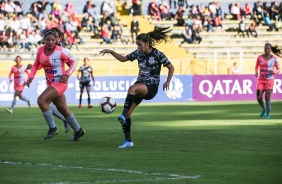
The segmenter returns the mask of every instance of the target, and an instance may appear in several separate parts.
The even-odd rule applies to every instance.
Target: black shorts
[[[84,81],[79,83],[79,87],[82,88],[86,87],[91,86],[90,81]]]
[[[148,100],[150,100],[154,98],[158,91],[158,86],[156,85],[149,85],[145,84],[148,90],[147,94],[142,98],[139,98],[135,96],[134,102],[138,105],[142,102],[143,99]]]

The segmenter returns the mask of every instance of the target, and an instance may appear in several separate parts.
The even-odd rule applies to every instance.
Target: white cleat
[[[10,108],[6,108],[8,109],[4,109],[11,114],[13,113],[13,110]]]
[[[133,147],[134,143],[133,145],[133,142],[128,142],[130,141],[125,140],[122,145],[117,148],[124,148]]]

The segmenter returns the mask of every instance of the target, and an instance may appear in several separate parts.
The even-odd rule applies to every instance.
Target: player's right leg
[[[66,121],[64,116],[59,112],[56,106],[52,103],[49,104],[49,105],[52,110],[53,115],[58,118],[62,120],[64,124],[65,129],[65,133],[69,132],[70,128],[71,128],[67,121]]]
[[[257,100],[259,104],[262,108],[262,110],[260,114],[260,117],[263,117],[265,115],[266,109],[265,104],[262,97],[263,97],[264,89],[264,83],[261,82],[263,81],[258,80],[257,87]]]
[[[50,107],[49,106],[49,102],[51,101],[58,96],[58,92],[57,91],[54,87],[50,86],[46,88],[38,98],[37,100],[37,104],[38,104],[41,110],[44,117],[49,128],[49,130],[44,139],[49,139],[58,134],[58,130],[55,124],[52,111]]]

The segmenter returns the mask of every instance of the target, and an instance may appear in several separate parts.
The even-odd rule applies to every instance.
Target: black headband
[[[56,36],[55,37],[57,36],[55,32],[51,30],[48,30],[44,35],[43,37],[45,38],[48,34],[52,34]]]

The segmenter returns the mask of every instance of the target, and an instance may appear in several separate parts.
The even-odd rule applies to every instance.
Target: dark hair
[[[16,56],[14,61],[16,61],[16,57],[17,59],[19,56],[20,60],[22,60],[21,56],[18,55]]]
[[[61,38],[62,34],[62,33],[58,28],[54,27],[53,27],[49,30],[56,31],[54,32],[58,33],[59,38]]]
[[[169,41],[169,35],[167,33],[171,31],[170,27],[161,27],[155,26],[154,30],[150,32],[146,33],[142,33],[137,36],[136,39],[137,40],[141,40],[143,42],[149,42],[150,47],[153,47],[154,45],[162,43],[164,41],[165,43]]]
[[[278,46],[278,45],[273,46],[269,43],[266,43],[265,46],[267,46],[267,45],[271,47],[272,52],[276,55],[280,57],[282,57],[282,51],[281,50]]]

